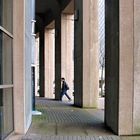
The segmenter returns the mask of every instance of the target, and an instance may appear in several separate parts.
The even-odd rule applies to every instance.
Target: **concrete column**
[[[54,46],[55,40],[54,36],[55,38],[54,32],[55,34],[54,29],[52,29],[46,28],[45,31],[45,97],[50,98],[54,98],[54,82],[53,84],[54,80]]]
[[[140,16],[139,18],[140,12],[140,2],[131,0],[129,2],[126,0],[121,1],[115,0],[110,1],[106,1],[106,92],[105,121],[108,126],[116,133],[120,135],[127,135],[140,134],[140,115],[139,117],[140,109],[140,87],[139,89],[140,82],[139,78],[140,71],[139,44],[139,40],[140,32],[139,34]]]
[[[61,84],[61,13],[59,8],[58,13],[58,15],[56,15],[55,22],[55,98],[56,100],[60,100]]]
[[[134,19],[133,17],[134,21],[134,94],[133,103],[134,101],[133,108],[133,134],[140,134],[140,114],[139,116],[140,112],[140,2],[139,0],[135,0],[134,3]]]
[[[14,24],[13,22],[14,27],[13,32],[14,37],[13,42],[13,49],[14,73],[14,121],[14,128],[16,133],[24,133],[25,121],[24,123],[25,118],[24,111],[25,108],[24,107],[25,92],[24,85],[24,56],[23,51],[24,53],[24,44],[25,46],[24,34],[25,33],[24,24],[23,26],[25,18],[24,11],[24,0],[21,2],[17,1],[19,0],[15,0],[13,1],[14,6],[13,10],[14,15],[13,20]]]
[[[44,97],[45,95],[45,63],[44,61],[45,57],[44,59],[45,49],[45,38],[44,40],[45,36],[45,31],[43,30],[45,30],[43,26],[40,30],[39,35],[39,40],[40,38],[39,43],[39,86],[40,84],[39,93],[40,97]]]
[[[113,0],[111,1],[105,1],[106,8],[105,9],[106,14],[105,31],[105,54],[105,122],[109,127],[113,129],[115,133],[118,133],[118,103],[119,99],[118,95],[119,91],[119,1],[117,0],[113,1]]]
[[[61,16],[62,20],[61,21],[62,27],[62,31],[61,35],[62,39],[60,40],[62,40],[61,57],[62,61],[61,59],[61,67],[62,65],[61,71],[62,77],[64,77],[65,78],[67,83],[68,83],[70,90],[69,88],[68,92],[72,99],[73,97],[72,93],[73,93],[74,72],[74,58],[73,60],[74,56],[74,24],[73,17],[74,19],[73,15],[67,14],[62,14]]]
[[[14,88],[13,92],[14,102],[14,132],[17,133],[26,133],[31,123],[32,117],[32,101],[31,82],[31,47],[33,39],[32,35],[31,34],[31,26],[32,28],[31,22],[32,18],[32,14],[31,14],[33,9],[31,8],[32,2],[33,1],[23,0],[24,1],[20,2],[17,0],[13,0],[13,74]]]
[[[85,0],[78,1],[80,0],[75,0],[75,28],[75,35],[74,58],[74,83],[75,101],[75,105],[86,107],[97,107],[98,94],[99,94],[98,90],[99,86],[99,73],[98,62],[99,64],[98,57],[98,51],[99,47],[98,38],[98,1],[96,0],[89,0],[83,1]]]

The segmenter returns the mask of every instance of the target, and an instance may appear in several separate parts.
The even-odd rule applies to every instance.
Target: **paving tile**
[[[93,110],[95,109],[88,110],[74,107],[69,103],[65,103],[58,101],[49,100],[45,99],[38,99],[37,102],[37,109],[43,113],[43,115],[39,117],[39,116],[35,117],[34,115],[32,124],[27,134],[21,139],[24,140],[28,140],[26,139],[35,140],[119,140],[118,137],[117,137],[107,130],[105,128],[103,124],[103,118],[102,120],[103,111],[101,110]],[[102,114],[101,116],[100,118],[100,114]]]

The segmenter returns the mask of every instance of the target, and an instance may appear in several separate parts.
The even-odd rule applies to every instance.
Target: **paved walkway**
[[[83,109],[77,108],[72,106],[72,103],[68,102],[61,102],[52,100],[42,99],[38,99],[37,102],[37,110],[41,111],[44,114],[40,116],[33,116],[33,121],[31,126],[27,134],[26,135],[16,139],[17,140],[68,140],[140,140],[139,137],[134,137],[138,139],[131,138],[133,139],[128,139],[128,137],[124,137],[120,138],[121,137],[116,136],[104,127],[104,111],[102,110],[88,109]]]

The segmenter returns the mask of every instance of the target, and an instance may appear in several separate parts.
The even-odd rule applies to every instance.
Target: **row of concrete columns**
[[[140,73],[139,54],[139,14],[139,8],[140,4],[139,0],[134,1],[132,0],[129,1],[125,0],[123,1],[114,0],[110,1],[106,1],[106,90],[105,113],[105,121],[106,125],[110,127],[114,132],[120,135],[140,134],[140,118],[138,114],[140,113],[140,104],[139,100],[140,96],[139,94],[140,90],[139,85],[140,85],[139,78]],[[82,107],[97,107],[98,89],[99,86],[98,53],[99,46],[98,41],[98,0],[89,0],[83,1],[75,0],[75,11],[74,34],[74,93],[75,91],[74,100],[74,105]],[[55,19],[55,99],[60,100],[61,76],[65,73],[62,70],[62,56],[64,57],[62,53],[62,38],[61,31],[62,27],[61,16],[61,12],[59,11]],[[43,82],[44,72],[43,70],[40,74],[42,77],[42,82]],[[42,58],[45,57],[41,54],[45,51],[42,49],[40,53]],[[41,84],[40,88],[43,94],[43,84]],[[43,65],[44,61],[40,59],[41,63],[39,64]]]

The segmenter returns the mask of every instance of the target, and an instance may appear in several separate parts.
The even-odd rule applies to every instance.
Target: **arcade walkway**
[[[103,121],[103,117],[104,113],[103,110],[89,109],[84,109],[73,107],[71,102],[63,102],[45,99],[44,98],[40,99],[37,99],[37,103],[36,108],[44,114],[40,116],[33,116],[33,121],[28,133],[20,138],[22,140],[121,140],[121,138],[117,136],[116,136],[104,127]],[[129,140],[128,137],[127,138],[122,140]],[[137,139],[131,139],[134,140],[139,140]],[[11,139],[14,140],[16,139]]]

